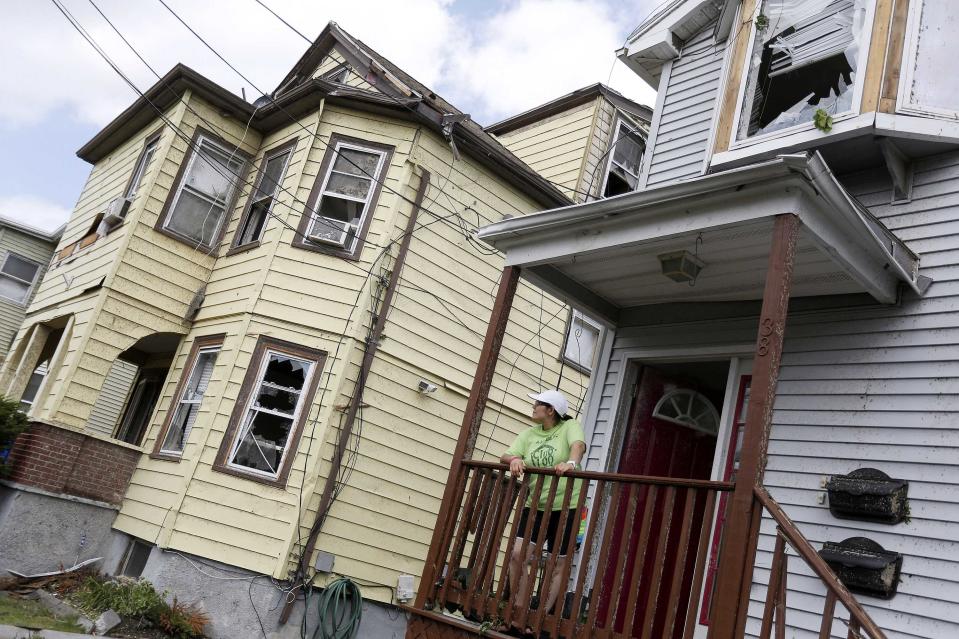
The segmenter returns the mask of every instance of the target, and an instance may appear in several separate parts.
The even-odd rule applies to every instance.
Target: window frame
[[[20,283],[27,283],[27,289],[22,300],[18,300],[7,296],[0,293],[0,299],[1,299],[25,308],[28,306],[40,275],[43,268],[43,264],[13,251],[7,250],[0,265],[0,278],[8,278]],[[35,265],[36,269],[32,281],[28,282],[3,271],[11,255],[25,262]]]
[[[196,337],[188,354],[186,363],[171,399],[165,417],[154,444],[150,457],[154,459],[179,462],[182,458],[183,450],[177,452],[163,449],[162,447],[169,430],[172,426],[172,422],[197,363],[201,352],[217,348],[217,353],[221,352],[225,337],[225,333]],[[205,392],[200,401],[200,406],[207,395]],[[184,450],[188,442],[184,441]],[[214,359],[214,368],[217,363]]]
[[[251,356],[238,397],[235,402],[229,423],[222,439],[213,468],[216,471],[280,488],[284,488],[297,453],[302,431],[312,409],[316,391],[326,363],[327,352],[269,337],[260,337]],[[239,432],[254,399],[254,393],[262,380],[270,352],[313,362],[313,367],[301,393],[285,449],[276,475],[232,464],[230,460],[238,443]]]
[[[140,366],[133,383],[130,388],[116,425],[111,436],[113,440],[120,441],[139,448],[143,445],[159,406],[162,396],[164,381],[168,371],[161,368],[146,368]],[[150,410],[146,415],[146,421],[135,442],[130,442],[120,436],[128,429],[128,422],[133,419],[133,404],[141,402],[142,396],[138,394],[145,391],[141,390],[151,384],[155,385],[156,397]]]
[[[837,125],[857,118],[861,115],[865,80],[876,14],[876,0],[864,0],[866,7],[859,58],[856,65],[862,64],[861,71],[857,69],[850,110],[833,115],[833,130],[829,133],[819,132],[811,121],[763,134],[758,134],[739,140],[738,135],[743,115],[743,106],[750,77],[750,68],[756,42],[756,19],[762,12],[766,0],[758,0],[750,20],[749,39],[744,60],[739,61],[741,71],[734,115],[727,153],[764,144],[773,144],[775,149],[785,145],[783,138],[814,132],[824,137],[837,132]],[[734,76],[730,74],[725,81]]]
[[[590,317],[586,314],[574,308],[570,308],[567,318],[562,344],[558,360],[568,366],[586,375],[591,375],[597,354],[600,350],[601,343],[604,335],[604,326],[598,321]],[[585,367],[580,363],[573,360],[566,355],[567,348],[572,333],[573,323],[576,317],[581,317],[584,323],[597,330],[597,337],[591,366]]]
[[[219,246],[243,186],[246,182],[246,175],[250,165],[251,155],[238,147],[230,144],[218,135],[200,126],[196,127],[189,146],[180,164],[175,178],[154,228],[158,232],[190,247],[208,249],[210,254]],[[241,159],[241,165],[237,172],[237,181],[230,196],[224,204],[224,212],[218,229],[209,244],[198,243],[193,239],[165,227],[182,190],[187,173],[195,160],[204,139],[227,155],[235,154],[236,157]]]
[[[922,11],[925,5],[930,0],[916,0],[909,3],[900,68],[901,68],[896,105],[896,112],[911,115],[917,115],[952,121],[959,119],[959,109],[948,109],[931,106],[925,106],[912,102],[911,94],[917,66],[920,40],[919,35],[922,19]]]
[[[149,164],[156,157],[156,153],[159,149],[159,144],[162,132],[162,128],[155,131],[146,137],[142,146],[132,173],[124,190],[124,197],[132,201],[139,192]]]
[[[632,134],[637,135],[642,129],[621,115],[617,114],[613,127],[614,134],[608,147],[606,162],[603,179],[596,197],[599,199],[604,199],[608,196],[604,196],[608,183],[609,175],[614,164],[613,159],[615,152],[615,147],[620,138],[620,128],[625,127],[630,130],[626,135]],[[637,186],[632,192],[642,189],[643,184],[643,166],[648,150],[648,139],[643,147],[639,173],[635,176],[637,180]]]
[[[271,148],[265,151],[262,157],[251,189],[236,226],[230,248],[226,255],[230,255],[252,249],[260,245],[266,228],[266,224],[280,195],[283,191],[282,183],[286,178],[299,138],[294,138]],[[264,226],[260,233],[260,237],[252,241],[240,244],[241,231],[249,219],[255,202],[254,198],[265,175],[268,162],[285,153],[287,154],[280,180],[277,186],[277,190],[267,211],[267,218],[264,222]]]
[[[291,246],[352,260],[359,260],[379,199],[384,181],[391,165],[394,146],[356,138],[333,132],[327,144],[327,148],[313,185]],[[319,205],[335,159],[342,146],[381,155],[376,174],[372,179],[371,190],[363,211],[352,248],[310,242],[306,238]]]

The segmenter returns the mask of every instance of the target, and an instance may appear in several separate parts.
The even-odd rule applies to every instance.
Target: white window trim
[[[43,265],[36,261],[11,251],[7,251],[4,256],[2,264],[0,264],[0,278],[6,277],[17,282],[28,284],[27,290],[22,301],[0,294],[0,299],[6,300],[14,304],[24,307],[28,306]],[[3,272],[3,269],[11,255],[19,259],[33,264],[37,267],[32,280],[28,282],[17,277]]]
[[[239,159],[240,163],[236,173],[242,173],[244,158],[238,157],[235,151],[230,151],[201,133],[189,149],[190,156],[187,165],[182,173],[176,186],[177,190],[172,201],[166,211],[162,227],[165,231],[194,244],[208,248],[213,246],[222,229],[228,215],[230,204],[233,199],[240,178],[231,175],[233,183],[229,192],[222,205],[223,211],[217,226],[211,235],[209,243],[187,236],[171,228],[170,223],[181,195],[186,186],[186,180],[204,145],[208,145],[230,158]],[[211,208],[218,204],[207,194],[191,189],[191,193],[211,204]],[[227,172],[231,169],[218,165],[215,159],[210,162]]]
[[[141,184],[146,172],[147,167],[155,155],[158,149],[161,136],[158,134],[148,139],[141,152],[136,165],[133,176],[127,189],[124,195],[127,199],[131,199],[135,198],[140,189]]]
[[[766,142],[807,132],[818,132],[822,137],[831,134],[819,131],[812,122],[801,124],[764,134],[755,135],[742,140],[737,139],[743,113],[743,103],[749,80],[750,67],[756,42],[756,19],[761,13],[765,0],[759,0],[752,15],[749,33],[750,40],[748,44],[746,56],[742,64],[742,72],[738,89],[733,125],[730,133],[729,150],[733,151]],[[864,19],[862,43],[860,47],[860,58],[857,62],[857,66],[862,65],[861,70],[857,68],[851,110],[832,115],[834,126],[838,123],[858,117],[861,111],[863,91],[875,18],[876,0],[866,0],[866,15]]]
[[[250,205],[243,219],[244,225],[237,229],[236,233],[242,233],[253,211],[254,206],[268,197],[258,199],[255,198],[266,175],[266,167],[270,161],[285,154],[281,172],[272,195],[268,196],[271,201],[264,214],[268,220],[271,215],[280,193],[283,191],[283,184],[295,147],[291,146],[270,155],[265,155],[261,162],[262,169],[250,196]],[[260,231],[259,236],[245,242],[236,244],[237,247],[244,246],[261,240],[266,230],[266,219]]]
[[[192,427],[184,432],[183,441],[183,448],[179,449],[169,449],[164,447],[165,442],[173,428],[175,419],[180,408],[183,404],[191,404],[196,405],[198,413],[206,395],[206,391],[201,395],[199,399],[187,400],[183,398],[189,387],[198,365],[203,354],[216,353],[218,354],[221,349],[220,345],[198,348],[188,375],[179,395],[174,403],[171,407],[172,413],[169,426],[163,435],[164,439],[159,450],[160,454],[175,456],[182,456],[184,450]],[[214,368],[216,363],[216,359],[214,356],[213,363]]]
[[[595,363],[596,356],[601,346],[605,330],[604,326],[584,313],[575,309],[571,309],[565,332],[560,355],[560,360],[569,366],[586,373],[591,373]],[[568,344],[573,335],[576,320],[581,320],[581,323],[597,330],[597,337],[592,360],[588,366],[582,364],[572,359],[566,355]]]
[[[641,130],[639,126],[635,125],[618,113],[614,121],[613,135],[607,149],[607,155],[603,180],[597,195],[597,199],[602,199],[606,190],[608,179],[613,163],[613,156],[615,152],[615,147],[620,138],[620,132],[621,126],[625,126],[631,132],[635,133]],[[643,157],[641,160],[639,173],[635,176],[637,180],[637,186],[635,190],[641,189],[643,185],[643,170],[649,150],[648,144],[643,148]]]
[[[938,118],[946,118],[953,120],[959,118],[959,111],[919,104],[911,102],[911,90],[915,77],[917,62],[919,39],[923,5],[927,0],[914,0],[909,5],[902,60],[900,81],[898,90],[896,112],[904,114]]]
[[[281,475],[290,450],[291,439],[295,432],[297,424],[303,409],[303,400],[309,389],[318,362],[278,350],[266,349],[259,363],[257,376],[251,388],[250,395],[245,405],[244,410],[226,460],[227,467],[240,472],[275,480]],[[309,363],[310,368],[299,394],[297,405],[293,413],[291,427],[282,455],[276,466],[276,472],[272,473],[239,464],[233,462],[241,441],[246,421],[256,399],[258,390],[262,383],[271,355],[293,359]],[[278,415],[287,418],[291,418],[287,414],[258,407],[257,411]]]
[[[370,203],[376,190],[377,185],[382,179],[381,175],[387,153],[380,149],[376,149],[348,142],[342,141],[336,144],[334,154],[327,168],[314,209],[310,211],[310,222],[307,228],[307,236],[311,235],[315,226],[324,223],[345,224],[353,230],[353,239],[349,246],[345,244],[339,245],[344,250],[348,252],[354,251],[359,240],[359,232],[364,226],[370,211]],[[370,188],[365,199],[361,199],[341,194],[331,194],[331,197],[364,203],[361,214],[355,225],[319,214],[326,192],[327,186],[341,149],[349,149],[378,155],[377,165],[373,173],[369,178],[371,181]],[[330,246],[338,246],[331,242]],[[323,223],[320,219],[328,221]],[[369,177],[364,175],[359,177]]]

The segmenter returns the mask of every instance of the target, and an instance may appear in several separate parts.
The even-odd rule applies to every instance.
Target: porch
[[[786,637],[787,562],[801,560],[822,586],[822,606],[801,612],[815,616],[818,637],[885,637],[762,485],[787,314],[791,304],[808,307],[833,304],[838,299],[894,304],[903,285],[921,294],[927,284],[918,275],[918,258],[843,190],[819,156],[800,155],[611,199],[505,221],[483,229],[481,237],[505,252],[507,261],[459,439],[410,624],[409,636],[496,636],[496,627],[528,627],[537,636],[737,639],[746,636],[751,592],[759,588],[765,593],[761,620],[748,636]],[[603,450],[599,464],[550,482],[552,473],[527,472],[522,479],[507,476],[505,466],[471,459],[517,280],[521,276],[605,323],[611,334],[629,318],[680,302],[685,310],[734,304],[753,309],[753,347],[696,351],[696,339],[685,349],[686,362],[708,362],[734,352],[721,398],[722,408],[704,463],[678,473],[641,461],[657,454],[652,443],[640,450],[625,442],[627,432],[636,441],[666,423],[651,413],[642,388],[663,390],[644,378],[626,382],[627,371],[620,370],[614,404],[616,435]],[[530,540],[530,525],[520,531],[520,513],[529,496],[555,495],[558,482],[584,481],[577,504],[564,503],[560,513],[588,513],[580,540],[568,539],[564,561],[545,553],[523,592],[510,592],[509,553],[515,547],[542,546],[543,538]],[[760,528],[764,521],[776,537],[771,564],[756,566]],[[584,424],[588,434],[597,421],[603,379],[593,378]],[[539,603],[557,571],[565,593],[551,610]],[[688,445],[671,451],[673,461],[695,458]],[[600,368],[610,360],[609,344],[600,356]],[[656,357],[668,363],[683,359],[660,354]]]

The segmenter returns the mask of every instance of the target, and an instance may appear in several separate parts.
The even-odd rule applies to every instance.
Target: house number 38
[[[774,321],[770,318],[764,318],[761,322],[759,334],[760,334],[757,352],[759,356],[765,356],[769,353],[770,337],[773,333]]]

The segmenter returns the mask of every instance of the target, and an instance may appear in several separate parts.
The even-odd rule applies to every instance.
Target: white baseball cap
[[[540,393],[529,393],[528,396],[535,401],[549,404],[556,412],[561,417],[566,415],[568,410],[568,402],[562,393],[557,390],[547,390]]]

